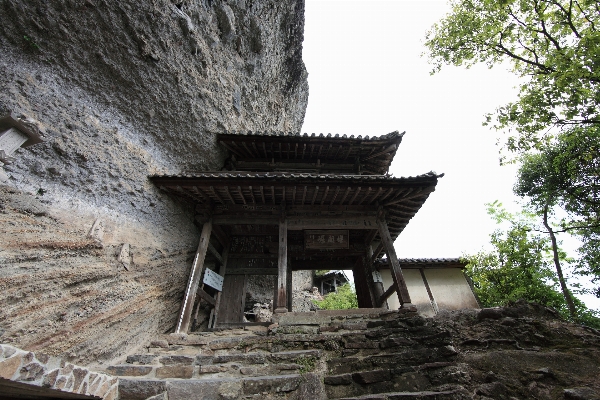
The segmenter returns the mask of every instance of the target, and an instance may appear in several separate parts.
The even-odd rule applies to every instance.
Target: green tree
[[[523,78],[518,100],[496,109],[495,127],[499,129],[514,128],[518,135],[507,138],[507,145],[510,150],[526,150],[540,145],[548,140],[550,127],[597,126],[600,122],[600,33],[600,4],[594,0],[570,1],[546,0],[451,0],[452,12],[433,26],[426,36],[426,44],[435,73],[445,64],[470,66],[482,62],[490,66],[504,62],[509,62],[515,74]],[[487,115],[487,122],[491,122],[493,115]]]
[[[560,134],[551,142],[541,147],[539,152],[522,156],[517,182],[514,188],[515,194],[528,198],[529,204],[544,216],[546,230],[552,238],[557,232],[569,232],[579,237],[583,244],[579,250],[580,258],[577,264],[580,273],[591,277],[592,282],[600,282],[600,224],[599,220],[600,204],[600,127],[579,127]],[[562,219],[558,228],[552,228],[547,222],[548,211],[555,207],[562,208],[566,216]],[[595,293],[600,298],[600,288],[596,288]]]
[[[314,300],[312,301],[322,309],[347,309],[358,308],[358,303],[356,293],[353,287],[348,283],[345,284],[337,288],[337,292],[333,292],[326,295],[323,301]]]
[[[488,213],[499,223],[509,223],[508,230],[497,229],[490,237],[493,250],[489,252],[483,251],[467,257],[467,274],[473,279],[475,291],[483,306],[500,306],[521,299],[532,301],[561,310],[565,308],[565,301],[561,293],[557,291],[557,279],[551,268],[548,257],[549,241],[547,236],[531,231],[532,215],[523,213],[517,216],[509,213],[501,207],[500,203],[496,202],[488,205]]]

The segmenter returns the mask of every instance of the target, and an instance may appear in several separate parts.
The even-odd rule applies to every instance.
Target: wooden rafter
[[[329,191],[329,186],[327,185],[321,201],[321,205],[323,205],[325,201]]]
[[[353,205],[352,204],[358,195],[361,191],[361,187],[359,185],[355,191],[354,195],[353,195],[348,204],[351,205]]]
[[[229,186],[225,186],[225,191],[228,197],[232,204],[236,204],[236,203],[231,193],[230,194]]]

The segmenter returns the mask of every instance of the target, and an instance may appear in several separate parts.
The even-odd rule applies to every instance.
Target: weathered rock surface
[[[0,5],[0,116],[10,111],[33,118],[45,134],[46,142],[16,152],[17,162],[4,168],[9,176],[8,186],[0,187],[0,340],[30,350],[40,349],[80,363],[91,364],[119,358],[156,335],[173,329],[199,233],[193,222],[191,209],[161,192],[148,181],[147,175],[205,169],[221,169],[225,154],[216,147],[214,133],[230,131],[300,131],[308,97],[307,74],[301,59],[304,19],[304,1],[229,1],[191,0],[180,1],[32,0],[1,0]]]

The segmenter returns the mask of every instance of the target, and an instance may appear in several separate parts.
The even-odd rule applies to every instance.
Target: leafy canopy
[[[493,250],[489,252],[483,251],[467,257],[467,274],[473,279],[475,292],[484,307],[501,306],[513,301],[523,299],[559,309],[564,308],[564,300],[562,295],[557,289],[557,282],[548,257],[549,243],[548,238],[542,235],[532,233],[530,227],[532,216],[523,212],[516,216],[507,212],[500,203],[496,202],[488,205],[488,213],[500,224],[508,221],[509,227],[505,230],[498,229],[490,236]]]
[[[529,198],[529,203],[538,210],[546,204],[562,208],[566,213],[560,224],[559,231],[567,231],[578,237],[583,244],[578,250],[580,257],[576,264],[577,270],[581,275],[588,276],[592,282],[598,285],[593,291],[596,296],[600,298],[600,127],[578,127],[560,134],[550,143],[541,147],[540,151],[534,154],[527,154],[522,157],[522,164],[519,170],[517,183],[514,188],[515,194]]]
[[[484,307],[501,306],[522,299],[538,303],[556,309],[566,318],[571,318],[564,296],[559,289],[557,277],[552,268],[551,249],[548,237],[535,231],[533,227],[536,215],[525,212],[514,214],[508,213],[499,202],[488,204],[488,212],[498,224],[507,225],[506,229],[498,229],[491,236],[492,250],[466,256],[467,266],[467,275],[472,279],[475,293]],[[579,321],[591,326],[600,326],[600,321],[593,311],[587,309],[581,301],[573,299],[578,310]],[[565,252],[559,251],[562,262],[568,261]]]
[[[593,0],[572,1],[544,0],[451,0],[452,12],[431,28],[426,37],[426,44],[435,74],[443,64],[470,66],[482,62],[490,66],[508,61],[516,74],[524,79],[520,89],[518,100],[496,109],[494,126],[499,129],[514,128],[518,134],[507,139],[508,150],[526,150],[541,145],[551,136],[547,134],[550,127],[587,126],[600,124],[600,20],[600,4]],[[492,115],[487,115],[487,123],[492,123]]]
[[[358,308],[358,303],[356,293],[353,287],[348,283],[345,284],[337,288],[337,292],[333,292],[326,295],[323,301],[313,300],[314,303],[319,306],[320,309],[329,309],[334,310]]]

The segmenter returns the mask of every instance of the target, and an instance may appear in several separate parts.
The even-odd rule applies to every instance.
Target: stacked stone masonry
[[[43,389],[51,389],[57,397],[64,393],[94,396],[89,398],[101,398],[105,400],[114,400],[118,398],[118,391],[117,378],[109,375],[91,371],[86,368],[69,363],[61,359],[39,353],[28,352],[3,343],[0,347],[0,397],[13,394],[8,381],[30,385],[33,389],[28,389],[28,393],[39,395],[47,392]]]
[[[119,377],[120,399],[280,399],[509,399],[532,398],[557,399],[600,399],[600,382],[596,381],[600,368],[600,332],[558,320],[551,310],[521,304],[511,308],[441,313],[437,318],[424,318],[412,312],[395,312],[366,309],[283,314],[271,327],[256,326],[190,335],[170,334],[159,336],[149,344],[145,352],[128,356],[123,363],[108,367],[107,372]]]

